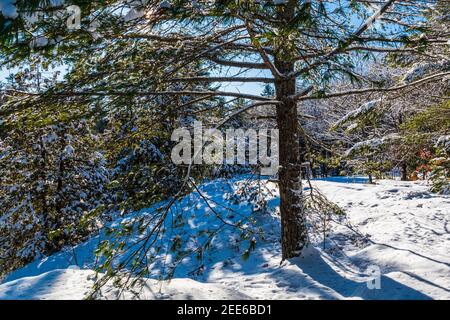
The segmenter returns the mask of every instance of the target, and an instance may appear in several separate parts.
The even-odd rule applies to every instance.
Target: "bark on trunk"
[[[402,166],[402,179],[400,180],[404,181],[408,181],[407,168],[407,167],[406,163],[403,163]]]
[[[284,79],[276,82],[276,90],[277,100],[283,101],[277,108],[277,121],[279,132],[280,145],[279,153],[280,159],[279,180],[280,198],[281,228],[282,258],[283,260],[298,256],[305,245],[307,241],[307,234],[304,213],[304,206],[302,194],[301,167],[301,152],[306,152],[300,148],[298,115],[296,103],[288,98],[296,92],[296,84],[295,79],[286,80]],[[274,64],[281,72],[286,73],[293,70],[294,66],[292,63],[280,61],[276,59]]]
[[[280,200],[281,228],[282,258],[283,260],[298,256],[307,242],[307,233],[304,212],[304,206],[302,194],[301,167],[301,154],[307,150],[301,151],[299,135],[299,128],[297,108],[296,102],[288,98],[296,93],[296,83],[295,79],[283,78],[279,77],[276,81],[275,86],[277,100],[283,102],[277,106],[277,120],[280,141],[279,152],[280,161],[279,178]],[[294,64],[289,57],[293,55],[289,46],[289,39],[279,39],[281,42],[275,53],[274,60],[275,66],[281,74],[288,74],[294,70]],[[290,24],[295,15],[295,9],[298,1],[293,0],[289,0],[285,5],[279,6],[277,14],[280,21],[280,29]]]

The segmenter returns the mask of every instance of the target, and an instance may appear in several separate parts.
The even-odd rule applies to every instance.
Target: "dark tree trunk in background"
[[[297,106],[296,102],[288,98],[296,93],[296,84],[295,79],[277,81],[275,86],[276,90],[277,100],[283,101],[277,108],[277,122],[279,131],[280,151],[279,187],[280,191],[281,234],[282,252],[282,260],[298,256],[305,245],[307,241],[307,232],[304,217],[304,205],[302,195],[301,166],[301,153],[306,151],[300,149],[299,128]],[[294,67],[292,63],[275,60],[275,65],[282,72],[292,71]]]
[[[402,176],[401,180],[404,181],[408,181],[407,167],[406,163],[402,163]]]
[[[315,169],[315,162],[312,158],[310,162],[311,174],[313,179],[317,178],[317,173]]]

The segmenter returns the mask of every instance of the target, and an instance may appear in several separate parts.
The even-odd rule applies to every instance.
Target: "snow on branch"
[[[445,150],[446,151],[450,151],[450,135],[446,135],[444,136],[440,136],[437,141],[435,145],[436,148],[441,148]]]
[[[376,99],[378,100],[373,100],[366,103],[359,107],[359,108],[348,113],[334,124],[332,128],[336,129],[342,126],[347,123],[367,114],[373,110],[380,102],[381,104],[381,99]]]
[[[374,151],[378,150],[380,148],[387,143],[400,138],[397,134],[393,134],[380,138],[376,138],[359,142],[357,143],[345,152],[344,155],[347,157],[367,150]]]
[[[403,83],[410,83],[432,72],[439,71],[445,71],[450,69],[450,62],[445,60],[437,62],[422,62],[414,64],[406,73],[402,80]]]

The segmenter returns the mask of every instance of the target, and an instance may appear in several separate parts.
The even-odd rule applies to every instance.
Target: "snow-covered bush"
[[[103,220],[99,209],[109,196],[105,187],[109,175],[103,155],[94,149],[98,139],[89,130],[87,123],[81,121],[68,124],[51,125],[36,129],[17,129],[9,131],[7,137],[0,139],[0,269],[2,273],[10,271],[38,257],[59,250],[66,245],[77,243],[93,232]]]

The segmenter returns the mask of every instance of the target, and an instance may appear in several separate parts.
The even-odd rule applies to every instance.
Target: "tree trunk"
[[[307,240],[307,233],[304,215],[304,205],[302,195],[301,166],[301,152],[305,152],[300,147],[298,115],[296,102],[288,98],[296,92],[296,84],[295,79],[284,79],[276,82],[276,91],[277,99],[283,103],[277,106],[277,121],[279,132],[280,145],[279,150],[280,161],[279,178],[280,200],[281,226],[282,260],[285,260],[299,255]],[[276,59],[275,64],[278,69],[284,73],[291,71],[294,67],[293,63],[280,61]]]
[[[315,166],[315,162],[312,158],[310,164],[311,170],[311,174],[313,179],[317,178],[317,173],[314,167]]]
[[[406,163],[402,163],[402,176],[401,180],[404,181],[408,181],[407,168],[407,167]]]
[[[286,78],[278,77],[275,82],[276,96],[277,100],[281,102],[277,107],[277,120],[280,144],[279,148],[280,168],[278,173],[279,177],[280,204],[281,228],[282,260],[291,258],[300,255],[301,251],[307,242],[307,232],[304,213],[304,206],[302,194],[301,165],[302,152],[306,154],[306,150],[301,150],[300,143],[297,103],[289,97],[296,94],[296,82],[295,78]],[[289,40],[280,38],[280,45],[277,49],[274,56],[274,62],[275,66],[281,74],[290,74],[294,69],[294,62],[289,59],[295,55],[289,46]],[[285,5],[279,6],[277,14],[280,21],[280,28],[287,27],[295,16],[295,9],[298,2],[294,0],[289,0]]]

